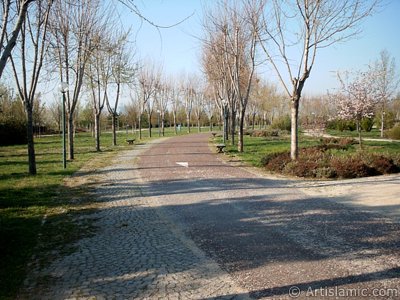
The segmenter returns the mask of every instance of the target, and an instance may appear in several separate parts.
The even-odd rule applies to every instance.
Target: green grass
[[[238,153],[236,145],[232,146],[228,140],[226,149],[228,154],[237,155],[245,162],[257,167],[261,167],[261,158],[268,154],[275,153],[279,153],[287,151],[290,151],[290,141],[288,136],[276,137],[264,138],[266,137],[253,137],[246,135],[244,138],[244,153]],[[309,147],[318,144],[318,140],[308,137],[301,137],[299,141],[299,147]]]
[[[356,130],[352,131],[344,131],[328,129],[326,132],[328,134],[339,137],[349,137],[358,138],[358,133]],[[379,129],[374,128],[369,132],[362,131],[361,134],[362,138],[375,138],[379,139],[381,138]]]
[[[94,170],[103,166],[119,151],[132,148],[132,145],[127,145],[125,139],[135,137],[132,133],[127,134],[121,131],[118,135],[118,146],[112,147],[112,133],[103,133],[101,139],[102,152],[95,152],[95,142],[91,135],[87,133],[76,134],[75,145],[75,161],[67,161],[67,169],[62,169],[62,152],[60,136],[49,136],[35,139],[35,146],[37,165],[37,176],[28,175],[27,145],[0,147],[0,294],[0,299],[14,299],[26,275],[28,263],[34,255],[36,263],[43,264],[52,259],[48,254],[55,251],[70,251],[71,242],[93,231],[91,224],[76,221],[80,214],[90,213],[94,208],[86,198],[87,193],[92,186],[86,184],[72,187],[64,185],[64,179],[78,170],[85,164],[90,164]],[[143,138],[140,142],[136,136],[136,143],[148,141],[147,131],[143,131]],[[175,135],[169,127],[166,131],[166,136]],[[158,130],[153,128],[153,137],[158,137]],[[183,128],[179,134],[185,134],[187,129]],[[46,215],[46,223],[41,223]]]

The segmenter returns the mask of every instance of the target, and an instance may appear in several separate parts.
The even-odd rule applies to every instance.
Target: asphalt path
[[[216,154],[209,142],[210,134],[196,134],[165,139],[153,145],[138,155],[135,168],[140,178],[140,188],[155,210],[167,218],[225,271],[230,274],[234,281],[256,299],[266,298],[285,299],[294,296],[301,298],[315,297],[330,299],[326,296],[360,299],[400,299],[400,224],[392,219],[377,213],[363,211],[335,199],[305,194],[297,185],[295,180],[268,178],[248,169],[231,165],[222,158],[223,154]]]

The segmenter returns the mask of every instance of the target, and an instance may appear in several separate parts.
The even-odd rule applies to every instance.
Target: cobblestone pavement
[[[343,202],[344,195],[337,199],[303,192],[298,181],[265,177],[253,171],[226,163],[208,147],[210,135],[198,134],[161,140],[150,147],[129,151],[118,157],[109,167],[102,170],[94,198],[102,204],[102,209],[89,217],[96,218],[97,231],[95,236],[78,241],[78,251],[55,262],[36,277],[45,278],[49,284],[40,287],[41,293],[32,293],[28,299],[238,299],[243,298],[266,299],[289,299],[294,296],[303,299],[326,299],[349,298],[349,292],[352,299],[400,299],[400,224],[384,214],[364,211]]]
[[[32,299],[247,299],[247,294],[235,284],[227,273],[221,270],[214,261],[206,257],[202,251],[190,240],[160,211],[152,207],[148,197],[142,194],[145,190],[138,187],[139,177],[134,165],[135,156],[146,148],[139,146],[133,150],[123,153],[108,167],[102,170],[94,197],[96,201],[102,202],[102,208],[88,217],[95,219],[98,230],[94,236],[78,241],[78,251],[54,262],[44,270],[36,270],[26,282],[27,287],[21,298]]]
[[[368,211],[347,204],[346,196],[331,197],[321,194],[314,196],[304,193],[299,180],[280,179],[224,162],[224,154],[217,155],[211,151],[207,143],[209,135],[199,134],[170,139],[152,148],[141,156],[138,163],[141,175],[154,205],[168,214],[201,249],[211,257],[256,299],[290,299],[295,296],[302,299],[334,299],[341,298],[364,299],[400,299],[400,224],[394,219],[380,212]]]

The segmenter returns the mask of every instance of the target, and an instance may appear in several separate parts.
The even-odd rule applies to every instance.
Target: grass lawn
[[[358,131],[354,130],[355,131],[344,131],[328,129],[327,131],[326,129],[326,133],[332,135],[332,136],[343,137],[349,137],[358,138]],[[379,129],[374,128],[369,132],[362,131],[361,134],[362,138],[375,138],[379,139],[381,138]]]
[[[265,155],[273,153],[278,153],[288,151],[290,151],[290,136],[272,137],[268,138],[262,137],[253,137],[246,135],[244,137],[244,152],[240,154],[237,150],[237,145],[232,146],[228,140],[226,150],[228,154],[237,155],[246,162],[254,166],[261,167],[261,160]],[[301,136],[299,140],[299,147],[308,147],[319,144],[318,140],[311,137],[307,137]]]
[[[77,223],[78,215],[93,210],[85,197],[91,186],[67,187],[64,183],[64,179],[78,170],[85,164],[90,164],[92,170],[103,166],[119,151],[134,147],[126,143],[125,139],[136,137],[131,132],[127,135],[125,131],[121,131],[118,135],[118,146],[112,147],[112,133],[102,133],[101,142],[102,152],[95,152],[95,142],[91,135],[87,133],[76,134],[75,145],[75,161],[67,161],[67,169],[62,169],[62,149],[60,136],[48,136],[35,139],[35,146],[37,165],[37,176],[28,175],[27,150],[26,145],[0,147],[0,293],[0,299],[14,299],[27,273],[27,264],[33,256],[41,263],[46,263],[46,258],[53,250],[64,251],[70,251],[71,242],[91,233],[93,228],[89,224]],[[148,131],[143,129],[143,138],[141,142],[145,142],[148,138]],[[174,135],[173,130],[169,128],[165,130],[167,136]],[[153,128],[153,137],[158,137],[158,129]],[[186,128],[182,128],[180,134],[186,134]],[[71,199],[80,199],[72,202]]]

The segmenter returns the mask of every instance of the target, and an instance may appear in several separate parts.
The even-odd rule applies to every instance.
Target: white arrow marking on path
[[[188,168],[189,165],[188,162],[176,162],[176,164],[180,165],[180,166]]]

